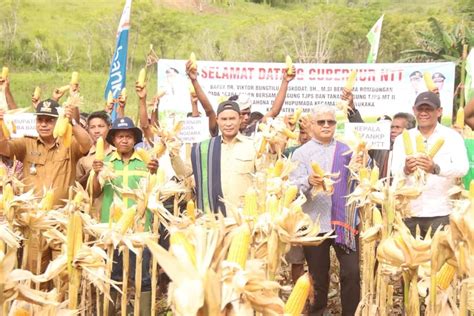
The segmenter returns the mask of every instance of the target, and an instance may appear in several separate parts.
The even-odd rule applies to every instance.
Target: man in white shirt
[[[412,144],[416,144],[416,136],[421,133],[428,152],[438,139],[442,138],[446,141],[432,160],[428,155],[406,156],[405,153],[402,135],[398,136],[395,141],[393,150],[392,175],[402,175],[408,178],[407,184],[413,184],[413,174],[418,167],[427,173],[426,183],[420,196],[411,202],[411,211],[412,217],[404,220],[414,236],[417,224],[419,225],[421,234],[425,235],[430,225],[434,231],[439,225],[449,225],[449,215],[452,210],[447,192],[455,183],[456,179],[464,176],[469,169],[467,154],[462,137],[456,131],[437,123],[442,114],[439,96],[432,92],[423,92],[416,98],[413,110],[419,127],[408,131]]]

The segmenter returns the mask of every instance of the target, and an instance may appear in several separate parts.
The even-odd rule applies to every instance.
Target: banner
[[[109,78],[105,89],[104,98],[106,101],[110,90],[112,92],[114,99],[118,98],[119,94],[126,84],[126,69],[128,45],[128,36],[130,24],[130,18],[131,4],[132,0],[127,0],[122,14],[117,32],[117,39],[116,46],[112,61],[110,68]],[[117,104],[115,104],[111,117],[112,121],[116,119]]]
[[[393,115],[398,112],[413,113],[412,109],[416,96],[427,89],[423,79],[423,73],[427,71],[443,80],[437,82],[443,109],[443,119],[445,124],[451,124],[453,101],[455,64],[451,62],[438,63],[363,64],[295,64],[297,76],[289,85],[284,106],[280,114],[292,113],[298,106],[306,113],[320,104],[333,105],[339,100],[348,75],[353,68],[358,72],[353,92],[356,107],[367,122],[375,122],[377,117],[384,115]],[[285,64],[281,63],[254,63],[198,61],[199,82],[215,108],[221,96],[230,96],[236,94],[248,94],[253,101],[252,112],[258,111],[264,114],[270,109],[281,84]],[[185,61],[160,59],[158,63],[158,88],[166,92],[160,101],[160,111],[164,117],[172,113],[179,112],[183,119],[191,109],[189,90],[190,82],[185,73]]]
[[[13,121],[16,127],[16,132],[11,134],[11,138],[20,138],[24,136],[38,136],[36,129],[36,115],[33,113],[18,113],[14,114],[4,114],[4,121],[9,123],[9,122]]]
[[[355,135],[359,135],[368,145],[369,149],[380,150],[390,150],[390,128],[391,124],[390,121],[384,120],[379,121],[381,122],[373,123],[346,123],[344,127],[344,139],[351,141],[356,141]]]
[[[367,60],[367,63],[375,63],[378,55],[379,46],[382,27],[384,15],[382,15],[380,19],[376,22],[367,35],[367,38],[371,46]]]
[[[189,143],[189,144],[201,142],[209,137],[208,118],[204,116],[205,117],[189,117],[184,120],[184,124],[178,136],[180,140],[184,143]]]

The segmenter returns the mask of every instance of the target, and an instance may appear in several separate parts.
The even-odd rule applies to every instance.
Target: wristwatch
[[[433,169],[432,174],[437,175],[439,175],[440,171],[440,169],[439,165],[435,164],[434,165]]]

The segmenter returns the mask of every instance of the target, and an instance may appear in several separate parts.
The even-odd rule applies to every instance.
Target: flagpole
[[[459,108],[464,108],[465,98],[465,92],[464,94],[465,88],[464,86],[465,82],[465,70],[467,55],[468,45],[464,43],[464,39],[463,41],[463,49],[461,67],[461,75],[460,84],[462,88],[462,90],[460,94],[460,99]]]

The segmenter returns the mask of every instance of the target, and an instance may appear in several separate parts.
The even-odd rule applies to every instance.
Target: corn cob
[[[348,78],[345,85],[345,89],[352,91],[355,83],[357,74],[357,70],[352,70],[348,77]]]
[[[440,270],[436,275],[436,283],[439,288],[443,290],[447,289],[454,278],[456,272],[456,268],[448,263],[444,263]]]
[[[373,207],[372,214],[372,221],[373,225],[382,225],[383,223],[383,221],[381,213],[379,209],[375,207]]]
[[[60,115],[57,120],[53,131],[53,135],[55,138],[59,137],[63,137],[67,131],[68,126],[67,126],[69,123],[69,119],[63,115]]]
[[[127,89],[125,88],[123,88],[121,92],[121,97],[124,99],[128,98],[127,97]]]
[[[160,187],[161,186],[165,185],[166,181],[166,175],[165,170],[164,168],[160,166],[157,171],[157,183]]]
[[[286,57],[285,64],[286,62],[287,74],[289,75],[293,75],[293,63],[291,58],[288,54]]]
[[[379,178],[379,168],[376,166],[375,165],[371,171],[370,180],[371,187],[372,186],[374,186],[377,182]]]
[[[359,181],[362,182],[366,179],[368,180],[369,178],[369,172],[367,168],[365,167],[363,167],[359,169]]]
[[[56,89],[61,93],[64,93],[70,89],[70,85],[64,85],[66,86],[62,86]]]
[[[421,134],[417,134],[416,139],[416,149],[418,153],[425,153],[426,150],[423,136]]]
[[[275,165],[273,169],[272,176],[275,177],[280,177],[282,173],[284,166],[284,162],[280,159],[278,159],[275,163]]]
[[[5,122],[3,121],[5,120],[0,120],[0,123],[3,135],[5,139],[10,139],[11,137],[10,131],[9,130]]]
[[[173,133],[174,135],[179,134],[182,129],[184,125],[184,121],[179,121],[175,123],[173,127]]]
[[[54,196],[54,192],[52,188],[45,193],[45,195],[41,201],[41,210],[44,211],[52,210],[53,208]]]
[[[108,94],[106,104],[108,105],[112,103],[114,103],[113,100],[113,94],[111,90],[110,90]]]
[[[233,237],[230,246],[227,258],[227,261],[236,263],[243,269],[245,269],[247,259],[251,241],[251,234],[249,229],[245,224],[237,229],[236,233]]]
[[[455,125],[456,126],[459,128],[463,129],[465,124],[465,118],[464,109],[465,108],[461,107],[457,110],[456,116],[456,120]]]
[[[193,222],[195,222],[196,214],[195,209],[195,205],[192,199],[187,202],[186,208],[186,212],[188,216],[191,220]]]
[[[77,306],[77,302],[80,284],[80,280],[81,274],[80,270],[74,268],[72,264],[75,256],[82,246],[83,241],[82,228],[82,219],[78,211],[76,211],[70,217],[67,229],[67,260],[68,272],[70,276],[69,283],[69,308],[74,310]]]
[[[259,158],[266,150],[267,141],[265,137],[263,137],[261,142],[260,145],[257,155]]]
[[[298,121],[303,111],[303,109],[301,107],[297,107],[295,111],[292,116],[290,116],[289,120],[290,124],[296,124]]]
[[[17,307],[14,311],[12,315],[15,316],[29,316],[33,315],[27,310],[22,308]]]
[[[156,141],[153,148],[153,153],[155,157],[159,159],[165,153],[166,149],[165,143],[164,145],[163,142],[160,141]]]
[[[424,72],[423,76],[425,84],[428,90],[432,92],[437,88],[436,84],[433,82],[432,77],[430,72]]]
[[[63,137],[63,143],[66,148],[68,148],[71,146],[72,142],[73,132],[73,128],[71,124],[69,123],[67,123],[67,128],[65,133]]]
[[[112,203],[110,210],[110,223],[114,222],[115,223],[119,221],[123,214],[122,207],[121,209],[120,205],[114,202],[115,203]]]
[[[97,140],[96,144],[95,159],[95,160],[102,161],[104,160],[105,156],[104,141],[101,135]]]
[[[73,201],[74,205],[79,206],[84,199],[84,195],[82,191],[77,191],[76,195],[75,196]]]
[[[145,149],[141,148],[137,148],[135,151],[142,161],[147,165],[151,160],[151,156]]]
[[[444,138],[439,138],[435,143],[431,149],[430,148],[429,155],[432,159],[437,153],[443,145],[445,141]]]
[[[129,229],[133,228],[136,211],[136,206],[132,206],[124,211],[122,215],[116,225],[117,230],[121,233],[119,234],[125,234],[128,230]]]
[[[189,59],[191,62],[191,69],[197,69],[197,61],[196,56],[194,52],[191,52]]]
[[[279,202],[277,197],[273,194],[267,198],[266,204],[266,208],[267,210],[273,218],[278,212],[279,206]]]
[[[321,169],[321,168],[317,162],[311,162],[311,167],[314,174],[322,177],[322,175],[323,177],[325,172]]]
[[[139,73],[139,74],[137,82],[137,86],[143,88],[145,86],[146,74],[146,69],[144,68],[142,68]]]
[[[298,192],[298,187],[295,185],[290,185],[285,192],[284,197],[284,207],[286,207],[288,208],[297,196],[299,191]]]
[[[170,247],[175,248],[172,250],[174,251],[176,256],[176,248],[181,247],[184,249],[186,255],[189,260],[193,265],[194,266],[196,266],[196,257],[195,250],[194,246],[193,246],[182,232],[178,231],[175,232],[170,235]]]
[[[285,136],[291,139],[296,139],[298,138],[297,134],[293,132],[289,129],[288,128],[284,128],[282,132]]]
[[[195,96],[196,94],[196,92],[193,84],[190,82],[189,85],[189,91],[190,95]]]
[[[244,215],[256,217],[258,215],[257,208],[257,192],[252,188],[254,187],[249,187],[245,194],[244,201],[244,206],[243,211]]]
[[[78,72],[72,72],[71,78],[70,85],[74,85],[79,83],[79,76]]]
[[[298,278],[298,279],[285,305],[284,310],[285,315],[297,316],[301,315],[307,299],[310,293],[311,283],[307,272],[305,274]]]
[[[7,67],[3,67],[2,69],[1,78],[2,80],[6,80],[9,74],[9,68]]]
[[[405,129],[402,134],[404,146],[406,156],[409,156],[413,155],[413,149],[411,141],[410,136],[407,130]]]
[[[34,91],[33,96],[34,99],[39,100],[41,96],[41,88],[37,86]]]

